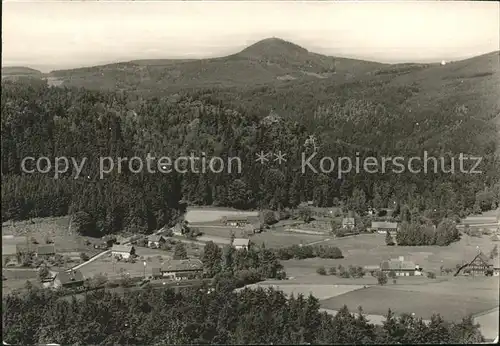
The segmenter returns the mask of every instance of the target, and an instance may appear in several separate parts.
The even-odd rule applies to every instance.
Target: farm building
[[[238,250],[241,249],[245,249],[246,251],[249,247],[249,243],[250,243],[249,239],[239,238],[235,238],[233,241],[232,245]]]
[[[72,270],[68,272],[57,272],[52,281],[51,287],[56,288],[70,288],[82,286],[84,283],[84,277],[80,270]]]
[[[44,245],[41,245],[37,246],[36,251],[36,256],[40,258],[47,258],[55,255],[56,254],[56,250],[54,245],[52,244],[48,244]]]
[[[471,261],[461,266],[454,275],[456,276],[460,274],[479,275],[487,275],[500,276],[500,271],[499,258],[497,257],[495,261],[492,260],[485,255],[480,251]]]
[[[116,245],[116,244],[111,248],[111,252],[113,257],[117,257],[125,259],[129,259],[131,256],[135,255],[135,249],[133,246],[129,245]]]
[[[159,247],[166,242],[166,240],[162,235],[158,235],[154,234],[147,237],[148,247],[153,247],[157,248]]]
[[[418,276],[422,275],[422,269],[412,261],[405,261],[403,256],[401,256],[397,259],[392,259],[384,261],[380,264],[380,270],[387,273],[394,272],[398,276]]]
[[[159,268],[152,268],[153,277],[158,278],[170,278],[176,280],[195,278],[201,277],[203,273],[203,265],[201,261],[197,259],[187,259],[185,260],[171,260],[166,262]]]
[[[262,230],[262,226],[260,222],[253,222],[255,223],[250,223],[246,225],[245,226],[245,230],[250,233],[252,234],[256,233],[260,233]]]
[[[342,223],[342,228],[345,229],[351,229],[355,227],[355,219],[353,218],[343,218]]]
[[[231,215],[229,216],[224,216],[222,219],[222,223],[227,226],[240,227],[245,225],[249,223],[249,221],[247,217],[243,215]]]
[[[376,232],[380,234],[384,234],[385,235],[388,231],[392,235],[396,233],[398,228],[398,223],[394,222],[376,221],[372,221],[371,226],[371,230]]]

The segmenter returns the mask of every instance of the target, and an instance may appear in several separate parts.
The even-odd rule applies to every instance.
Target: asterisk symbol
[[[262,150],[261,152],[256,154],[257,158],[257,159],[254,161],[259,162],[262,164],[268,161],[267,155],[268,156],[271,154],[269,153],[264,153]]]
[[[274,160],[274,161],[278,161],[279,165],[280,164],[284,162],[286,162],[285,155],[286,157],[286,154],[281,152],[280,150],[278,153],[279,154],[274,154],[275,158],[276,157]]]

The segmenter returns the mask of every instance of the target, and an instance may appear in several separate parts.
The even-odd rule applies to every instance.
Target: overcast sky
[[[260,39],[275,36],[294,42],[314,52],[386,62],[436,61],[466,58],[500,49],[500,8],[498,2],[287,2],[234,2],[224,1],[182,2],[110,1],[106,2],[48,1],[30,1],[13,0],[3,1],[2,36],[2,66],[23,65],[45,70],[75,67],[145,58],[213,57],[233,53]]]

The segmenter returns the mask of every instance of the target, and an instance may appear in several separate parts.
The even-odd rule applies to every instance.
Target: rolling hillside
[[[136,60],[129,62],[69,70],[51,71],[50,76],[63,79],[65,85],[81,86],[94,89],[148,90],[155,89],[165,89],[174,90],[187,87],[223,87],[246,86],[268,84],[280,84],[295,80],[304,81],[310,80],[329,79],[343,80],[351,79],[357,75],[363,75],[378,68],[384,68],[384,64],[359,60],[336,58],[309,52],[305,49],[294,44],[277,38],[270,38],[258,42],[235,54],[225,57],[207,59],[189,60],[162,59],[158,60]]]

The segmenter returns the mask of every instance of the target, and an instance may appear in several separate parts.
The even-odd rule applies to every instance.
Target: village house
[[[55,289],[60,288],[72,288],[76,287],[83,286],[84,282],[84,277],[80,270],[72,270],[68,272],[60,272],[56,273],[54,277],[50,286]]]
[[[173,235],[178,236],[182,236],[183,234],[183,226],[179,223],[178,223],[169,229],[172,231]]]
[[[347,217],[349,218],[343,218],[342,223],[342,228],[345,229],[353,229],[355,226],[355,219],[351,217]]]
[[[375,221],[372,221],[371,226],[371,230],[376,232],[380,234],[384,234],[384,235],[388,232],[392,235],[396,235],[398,227],[398,223],[396,222]]]
[[[403,256],[401,256],[397,259],[392,259],[384,261],[380,264],[380,270],[385,273],[394,272],[396,276],[422,276],[422,269],[412,261],[405,261]]]
[[[35,253],[35,255],[39,258],[50,258],[50,257],[55,255],[56,254],[56,250],[54,245],[52,244],[47,244],[45,245],[41,245],[37,246]]]
[[[111,249],[112,256],[115,257],[119,258],[128,259],[132,256],[135,255],[135,249],[133,246],[129,245],[120,245],[114,244],[112,248]]]
[[[171,260],[166,262],[160,267],[156,267],[152,268],[152,273],[154,278],[168,278],[173,280],[190,279],[198,278],[202,277],[203,273],[203,266],[202,262],[198,259],[187,259],[185,260]]]
[[[249,239],[241,238],[235,238],[233,241],[232,245],[238,250],[243,249],[248,250],[250,242],[250,240]]]
[[[454,275],[455,276],[460,274],[464,275],[479,276],[483,275],[494,276],[500,276],[500,268],[498,256],[495,261],[494,261],[489,258],[480,251],[479,251],[477,255],[469,262],[461,266]]]
[[[166,239],[161,235],[158,235],[154,234],[147,237],[147,241],[148,247],[150,247],[159,248],[162,244],[166,243]]]
[[[248,219],[246,216],[242,215],[231,215],[229,216],[224,216],[222,219],[222,223],[226,226],[240,227],[245,225],[249,223]]]

